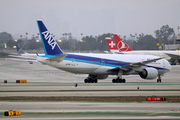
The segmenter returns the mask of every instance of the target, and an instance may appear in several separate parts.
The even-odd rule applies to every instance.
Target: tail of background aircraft
[[[106,38],[106,40],[110,50],[118,50],[116,43],[110,38]]]
[[[19,45],[16,44],[17,54],[17,55],[26,54]]]
[[[123,52],[132,51],[132,50],[119,36],[115,34],[113,34],[115,41],[115,42],[110,38],[106,38],[106,40],[108,44],[110,51],[114,51]]]
[[[44,23],[40,20],[37,21],[37,22],[39,30],[39,31],[43,45],[44,51],[46,56],[47,55],[58,55],[63,53],[61,49],[60,48],[57,43],[51,35],[47,28],[45,27]]]

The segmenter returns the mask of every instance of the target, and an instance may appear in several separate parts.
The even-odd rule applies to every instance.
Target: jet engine
[[[157,69],[153,68],[145,68],[140,72],[139,73],[140,77],[144,79],[154,79],[158,76],[158,72]]]

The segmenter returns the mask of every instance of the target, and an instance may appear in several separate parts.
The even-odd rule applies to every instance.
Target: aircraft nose
[[[171,69],[171,65],[166,59],[166,64],[168,65],[166,65],[168,70],[170,71]]]

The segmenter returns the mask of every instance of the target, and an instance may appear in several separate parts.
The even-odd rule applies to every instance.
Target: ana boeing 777
[[[58,45],[44,24],[41,20],[37,20],[39,31],[43,45],[45,55],[41,56],[37,56],[37,61],[38,61],[42,63],[65,71],[77,74],[86,74],[90,75],[86,78],[84,80],[85,83],[97,83],[99,78],[100,79],[105,79],[110,75],[114,75],[118,76],[111,81],[114,83],[125,83],[126,80],[122,78],[122,75],[129,75],[134,74],[138,75],[142,78],[147,80],[154,79],[158,77],[158,82],[161,82],[161,78],[160,76],[169,71],[170,71],[171,67],[171,66],[168,61],[157,56],[151,55],[133,55],[111,54],[100,54],[78,53],[64,53]]]

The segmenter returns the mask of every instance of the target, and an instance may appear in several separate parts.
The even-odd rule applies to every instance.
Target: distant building
[[[180,50],[180,34],[178,34],[177,37],[178,38],[174,40],[174,44],[173,44],[169,45],[171,44],[165,45],[164,46],[164,50]]]

